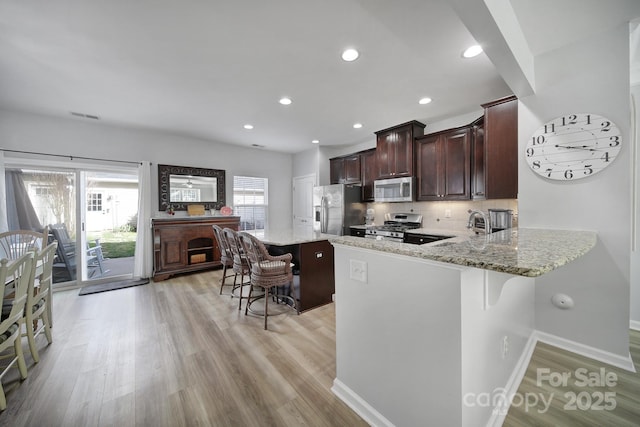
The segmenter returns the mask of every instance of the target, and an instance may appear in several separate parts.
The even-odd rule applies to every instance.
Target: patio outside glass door
[[[81,176],[84,187],[82,205],[82,216],[84,227],[84,244],[86,261],[84,264],[83,281],[104,281],[131,278],[133,273],[134,265],[134,256],[137,226],[138,192],[138,178],[137,171],[128,171],[83,171]]]

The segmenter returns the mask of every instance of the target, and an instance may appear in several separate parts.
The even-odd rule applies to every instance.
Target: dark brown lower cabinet
[[[334,247],[326,240],[287,245],[281,245],[265,244],[272,255],[279,255],[290,252],[293,256],[294,270],[294,282],[295,286],[294,293],[298,303],[298,307],[301,312],[332,302],[332,296],[335,292],[334,257]]]
[[[161,218],[152,220],[154,259],[154,266],[153,281],[165,280],[175,274],[186,273],[205,270],[220,266],[220,250],[214,235],[212,225],[216,224],[223,228],[231,228],[238,231],[240,217],[234,216],[229,217],[191,218]]]

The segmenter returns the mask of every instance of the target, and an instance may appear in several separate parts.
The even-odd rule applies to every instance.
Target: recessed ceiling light
[[[355,60],[359,57],[359,53],[356,49],[350,48],[343,51],[342,55],[342,59],[345,61],[350,62]]]
[[[428,97],[424,97],[419,100],[419,104],[423,105],[428,104],[432,102],[432,99]]]
[[[358,129],[362,128],[363,125],[360,123],[355,123],[353,126],[353,128]]]
[[[473,45],[465,50],[462,55],[463,57],[467,58],[471,58],[476,56],[483,52],[482,46],[478,45]]]
[[[319,144],[320,141],[316,139],[315,139],[311,141],[313,144]]]
[[[285,105],[289,105],[293,102],[292,101],[291,99],[287,97],[284,97],[279,100],[279,102],[280,104]]]
[[[244,129],[250,130],[254,128],[254,126],[250,124],[245,124],[244,127]]]

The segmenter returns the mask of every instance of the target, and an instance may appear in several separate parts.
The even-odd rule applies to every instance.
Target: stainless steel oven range
[[[395,213],[393,214],[386,214],[384,225],[369,227],[366,228],[365,233],[365,238],[402,242],[404,237],[404,231],[419,228],[422,226],[422,215],[410,213]]]

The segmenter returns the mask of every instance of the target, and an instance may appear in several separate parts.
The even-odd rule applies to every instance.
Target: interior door
[[[307,234],[313,232],[313,190],[316,180],[315,174],[303,176],[293,178],[293,225],[294,233],[299,234]]]

